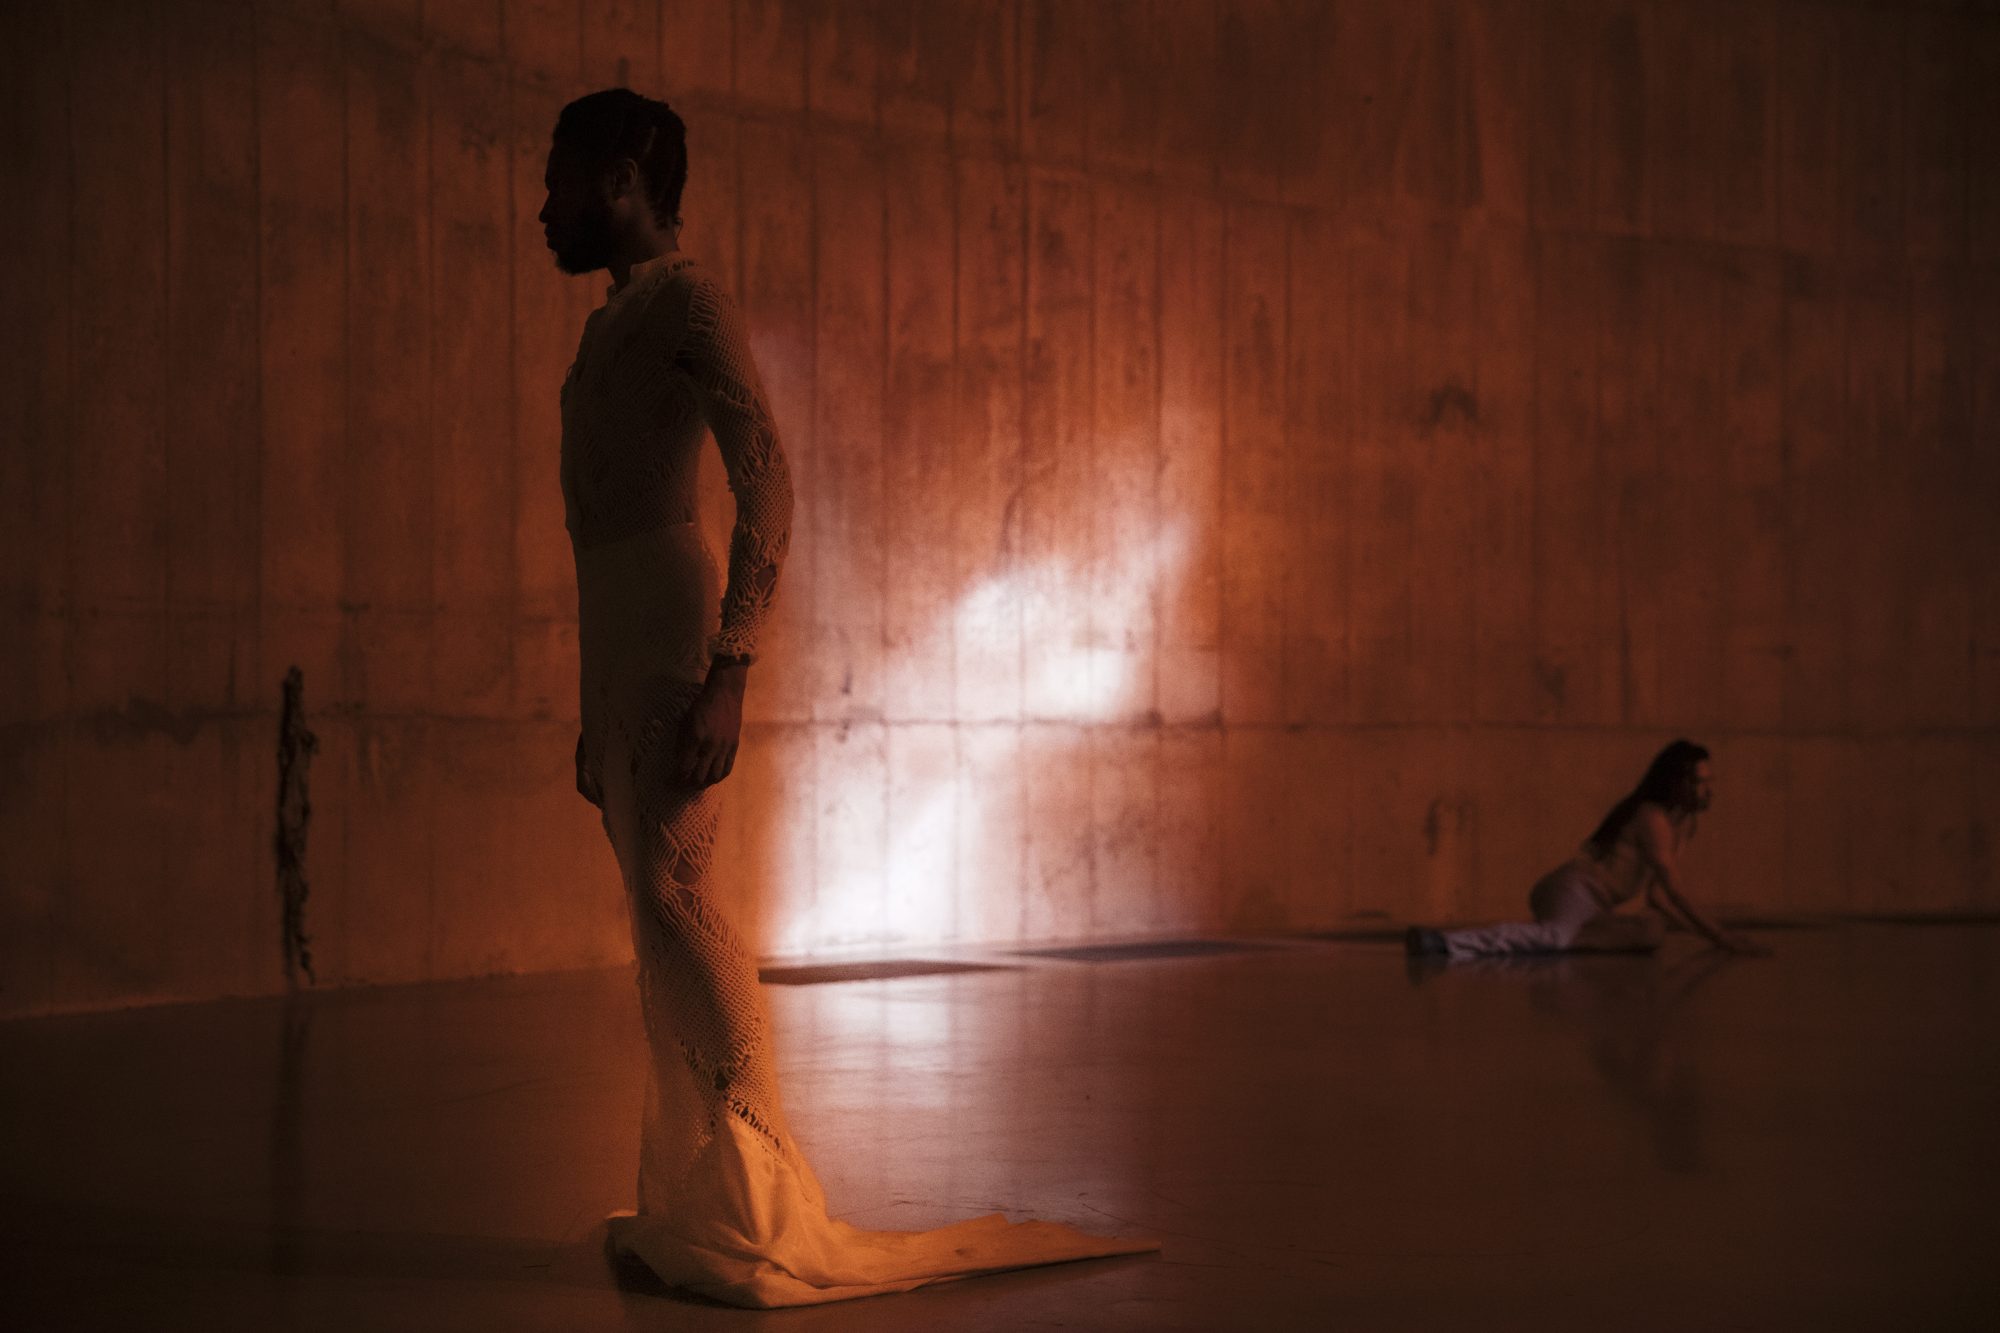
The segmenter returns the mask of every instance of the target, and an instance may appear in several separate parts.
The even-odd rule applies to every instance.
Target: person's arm
[[[1648,862],[1647,885],[1645,892],[1645,904],[1666,920],[1670,927],[1698,933],[1697,928],[1663,893],[1660,886],[1661,881],[1656,869]]]
[[[768,616],[788,544],[793,503],[789,472],[738,307],[705,276],[691,290],[685,337],[674,359],[688,376],[719,449],[736,506],[718,631],[709,644],[711,665],[702,693],[684,721],[675,766],[685,782],[706,786],[723,779],[732,769],[740,734],[741,703],[759,629]]]
[[[1651,872],[1648,900],[1665,915],[1673,917],[1717,947],[1740,953],[1762,952],[1760,946],[1724,930],[1695,908],[1685,894],[1678,867],[1676,835],[1665,813],[1649,806],[1635,816],[1635,829],[1641,856]]]

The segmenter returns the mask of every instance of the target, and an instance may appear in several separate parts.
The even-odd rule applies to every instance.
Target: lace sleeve
[[[745,325],[737,305],[711,281],[702,277],[690,292],[685,334],[675,361],[690,378],[722,457],[735,508],[719,630],[709,646],[712,654],[753,653],[758,629],[767,617],[788,545],[793,501],[789,472],[770,409],[749,348]]]

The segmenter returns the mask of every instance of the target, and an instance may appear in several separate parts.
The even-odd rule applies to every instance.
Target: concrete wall
[[[1696,3],[688,0],[7,4],[0,34],[10,255],[4,266],[0,1011],[268,991],[282,984],[273,851],[279,680],[298,663],[317,735],[306,922],[322,984],[578,965],[627,957],[623,903],[592,812],[572,794],[574,602],[556,478],[556,386],[603,281],[555,274],[534,221],[549,126],[567,97],[616,82],[672,97],[692,126],[687,245],[729,273],[747,305],[801,488],[797,533],[731,799],[723,881],[770,950],[1331,925],[1367,913],[1444,918],[1506,913],[1674,733],[1715,746],[1719,792],[1692,865],[1706,898],[1779,912],[2000,909],[1991,843],[2000,815],[2000,181],[2000,24],[1990,6]]]

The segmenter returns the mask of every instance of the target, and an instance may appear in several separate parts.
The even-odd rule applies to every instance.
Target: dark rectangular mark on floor
[[[1019,970],[1002,964],[972,963],[929,960],[886,960],[870,962],[772,967],[759,969],[759,977],[764,983],[778,985],[803,985],[1001,970]]]
[[[1830,919],[1798,916],[1770,917],[1753,915],[1719,914],[1716,920],[1727,929],[1760,930],[1814,930],[1828,928],[1832,923]]]
[[[1977,912],[1956,913],[1948,912],[1912,912],[1869,913],[1853,914],[1847,918],[1862,923],[1907,926],[1989,926],[2000,924],[2000,914]]]
[[[1339,927],[1299,933],[1295,938],[1326,941],[1361,942],[1394,942],[1400,945],[1404,940],[1408,928],[1400,925],[1369,925],[1365,926]]]
[[[1015,956],[1048,958],[1082,962],[1109,962],[1135,960],[1210,956],[1271,950],[1280,946],[1240,941],[1180,940],[1116,944],[1084,945],[1012,950]]]

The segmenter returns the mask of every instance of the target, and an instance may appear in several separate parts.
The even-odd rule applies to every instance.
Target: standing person
[[[708,884],[721,783],[734,766],[747,678],[785,556],[793,498],[786,462],[737,308],[706,269],[676,246],[687,161],[684,123],[667,105],[621,88],[590,94],[565,106],[554,129],[539,219],[561,272],[610,272],[605,303],[588,317],[561,393],[561,482],[578,579],[582,727],[576,750],[576,786],[600,811],[628,896],[651,1067],[640,1153],[638,1212],[609,1219],[613,1253],[641,1260],[666,1283],[732,1304],[762,1307],[810,1304],[901,1290],[968,1273],[1158,1248],[1153,1242],[1100,1239],[1048,1221],[1010,1224],[998,1212],[929,1232],[868,1232],[828,1217],[822,1189],[785,1126],[775,1079],[770,1034],[752,954]],[[697,530],[696,460],[712,432],[736,502],[724,583]]]
[[[1644,892],[1646,906],[1706,938],[1715,947],[1742,954],[1764,953],[1762,947],[1722,929],[1688,902],[1680,877],[1678,854],[1712,799],[1712,773],[1708,750],[1685,739],[1672,742],[1656,755],[1637,787],[1612,807],[1577,855],[1537,881],[1528,898],[1533,920],[1444,932],[1413,925],[1406,934],[1406,947],[1411,954],[1443,954],[1455,958],[1497,954],[1572,951],[1651,951],[1662,943],[1662,922],[1654,916],[1620,913],[1619,907]]]

